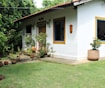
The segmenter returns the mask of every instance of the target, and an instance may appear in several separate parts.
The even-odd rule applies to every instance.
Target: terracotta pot
[[[35,46],[33,46],[31,47],[32,51],[33,52],[37,51],[36,50]]]
[[[18,63],[17,62],[16,59],[11,59],[11,63],[14,64]]]
[[[30,54],[30,58],[33,60],[35,56],[34,54]]]
[[[16,62],[20,62],[21,61],[20,58],[20,54],[18,57],[17,55]]]
[[[3,62],[1,60],[0,62],[0,67],[4,66],[3,65]]]
[[[8,61],[4,61],[4,65],[8,65]]]
[[[88,50],[88,60],[90,60],[94,61],[99,60],[99,50]]]

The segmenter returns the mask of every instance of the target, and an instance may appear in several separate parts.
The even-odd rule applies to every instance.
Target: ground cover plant
[[[78,65],[73,66],[71,65],[62,64],[54,63],[39,61],[38,62],[32,63],[17,64],[13,65],[4,66],[0,68],[0,74],[5,76],[5,79],[0,81],[0,88],[105,88],[105,61],[100,61]]]

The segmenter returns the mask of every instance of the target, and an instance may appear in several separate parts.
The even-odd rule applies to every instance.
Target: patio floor
[[[45,58],[40,59],[43,61],[45,61],[54,62],[66,64],[75,65],[85,63],[92,62],[88,60],[81,60],[79,61],[66,59],[58,58],[45,57]]]
[[[23,55],[20,56],[21,61],[22,60],[21,64],[23,62],[24,64],[24,62],[28,63],[32,63],[38,61],[42,60],[41,61],[53,62],[66,64],[75,65],[86,63],[92,62],[94,61],[84,60],[73,60],[60,58],[55,58],[49,57],[41,58],[39,59],[35,57],[33,61],[30,57],[31,56],[27,56],[23,54]],[[103,59],[99,59],[102,60],[103,60]],[[104,59],[104,60],[105,60],[105,59]]]

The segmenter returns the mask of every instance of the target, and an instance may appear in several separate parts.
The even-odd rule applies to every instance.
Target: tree
[[[7,44],[4,46],[10,47],[10,50],[13,43],[15,48],[16,47],[19,45],[22,45],[20,44],[21,40],[21,39],[18,40],[16,39],[17,37],[22,38],[20,37],[19,36],[21,35],[18,35],[19,31],[20,30],[15,30],[18,29],[18,26],[14,25],[14,22],[15,20],[27,15],[28,15],[37,10],[37,9],[34,5],[32,0],[0,0],[0,31],[3,35],[4,36],[5,36],[7,40],[8,38]],[[15,42],[14,37],[16,40]],[[1,41],[1,37],[0,39]],[[1,49],[3,50],[5,49]],[[4,51],[0,51],[2,52]]]
[[[50,7],[61,3],[70,2],[72,0],[43,0],[42,4],[44,8]]]
[[[5,52],[6,46],[7,38],[5,34],[2,32],[0,32],[0,55],[3,54],[4,50]]]
[[[50,0],[43,0],[42,4],[44,8],[52,6],[52,1]]]

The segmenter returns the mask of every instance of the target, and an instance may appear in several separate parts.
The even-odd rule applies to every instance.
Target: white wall
[[[78,6],[78,8],[77,13],[78,11],[77,17],[78,15],[77,19],[78,33],[78,59],[87,59],[87,50],[90,49],[91,49],[90,43],[91,43],[95,36],[95,16],[104,17],[105,17],[105,3],[103,1],[99,0],[100,1],[96,0],[92,0],[94,1],[91,1],[82,5]],[[100,49],[100,57],[105,57],[105,45],[103,44]]]
[[[58,10],[53,12],[51,12],[45,15],[50,17],[48,18],[51,19],[51,24],[50,22],[51,26],[49,27],[48,25],[46,29],[47,29],[47,33],[48,37],[47,38],[47,43],[48,41],[51,45],[52,48],[53,46],[54,52],[55,50],[54,56],[60,58],[72,59],[76,59],[77,55],[77,37],[76,35],[77,31],[76,27],[77,29],[77,17],[76,13],[77,15],[77,10],[72,7],[70,7],[68,8],[59,10],[58,12]],[[65,22],[66,26],[65,24],[66,34],[66,43],[64,44],[53,44],[53,19],[63,17],[65,16]],[[69,26],[71,23],[73,26],[73,33],[71,34],[70,35]]]

